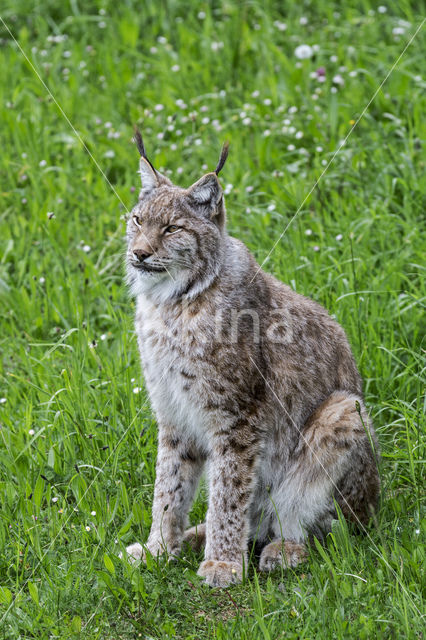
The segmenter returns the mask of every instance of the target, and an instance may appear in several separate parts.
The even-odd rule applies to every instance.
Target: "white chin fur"
[[[132,295],[136,297],[140,295],[146,296],[158,304],[164,303],[174,298],[182,289],[186,281],[187,276],[182,272],[177,274],[173,273],[145,273],[137,271],[128,273],[128,282],[130,289]]]

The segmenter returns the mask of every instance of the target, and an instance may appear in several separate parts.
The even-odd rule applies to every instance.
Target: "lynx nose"
[[[149,257],[153,254],[151,253],[146,252],[146,250],[142,249],[135,249],[134,248],[133,253],[135,257],[139,262],[143,262]]]

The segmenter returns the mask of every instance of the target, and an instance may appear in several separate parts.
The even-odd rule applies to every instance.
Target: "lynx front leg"
[[[171,555],[175,555],[180,551],[187,514],[203,467],[204,458],[191,441],[177,436],[172,429],[160,427],[156,468],[156,476],[152,514],[152,524],[146,547],[152,555],[157,555],[166,551]],[[127,553],[134,559],[144,558],[145,553],[141,544],[137,543],[127,548]]]
[[[247,561],[248,525],[248,512],[252,491],[252,480],[258,452],[258,445],[252,434],[244,433],[240,435],[225,434],[216,439],[215,446],[209,461],[209,504],[206,522],[206,538],[205,559],[200,565],[198,574],[203,577],[210,586],[224,587],[232,583],[241,581],[243,573],[243,566]]]

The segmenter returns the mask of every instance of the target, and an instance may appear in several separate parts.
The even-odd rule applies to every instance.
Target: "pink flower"
[[[317,78],[318,77],[322,77],[326,75],[326,71],[325,67],[319,67],[316,71]]]

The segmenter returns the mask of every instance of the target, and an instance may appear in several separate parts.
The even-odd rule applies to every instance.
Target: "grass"
[[[425,517],[421,510],[425,441],[422,426],[422,349],[425,164],[421,144],[425,137],[424,29],[420,31],[351,133],[351,129],[422,20],[416,3],[389,1],[383,10],[366,1],[300,3],[218,1],[191,6],[181,1],[69,2],[6,2],[2,17],[30,60],[26,60],[4,25],[0,24],[1,204],[0,265],[0,638],[105,638],[215,638],[222,639],[421,638],[424,631],[423,581]],[[242,239],[271,273],[325,305],[345,327],[365,382],[365,394],[382,446],[382,507],[367,536],[358,536],[339,520],[324,547],[313,547],[308,563],[295,570],[259,575],[251,562],[244,583],[226,590],[208,590],[195,575],[200,558],[187,550],[177,562],[133,569],[117,557],[121,549],[134,539],[145,540],[149,529],[157,431],[143,387],[132,323],[134,307],[125,290],[122,267],[124,215],[133,204],[138,190],[137,152],[130,142],[134,122],[142,126],[151,159],[185,186],[215,165],[223,139],[231,139],[231,154],[223,174],[231,233]],[[202,488],[191,514],[193,523],[204,517],[206,501]],[[317,45],[312,58],[298,60],[293,52],[301,44]],[[84,148],[56,104],[56,100],[86,144]],[[36,68],[55,98],[49,95],[30,65]],[[325,82],[310,76],[324,66]],[[314,191],[306,197],[331,160]],[[333,156],[347,134],[346,144]]]

